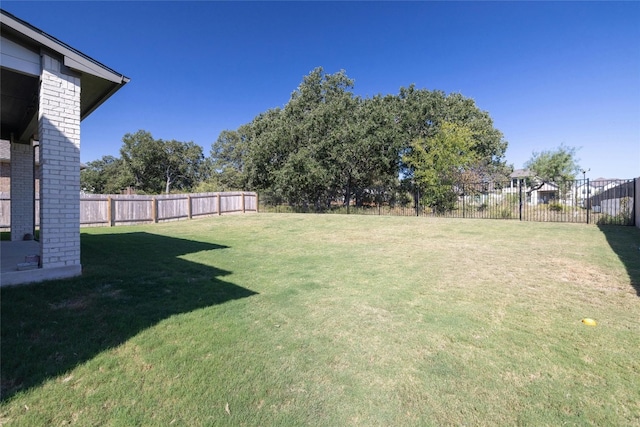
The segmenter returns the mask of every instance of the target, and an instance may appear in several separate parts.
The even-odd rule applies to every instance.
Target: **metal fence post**
[[[465,188],[464,183],[462,187],[462,191],[463,213],[463,218],[466,218],[465,203]]]
[[[636,206],[638,205],[637,201],[638,189],[638,179],[634,177],[633,182],[633,191],[632,198],[633,202],[632,207],[631,221],[633,226],[638,226],[637,222],[636,221]]]
[[[521,221],[523,220],[522,215],[523,207],[522,192],[522,188],[523,184],[522,180],[519,180],[519,220]]]
[[[590,189],[589,178],[587,178],[586,181],[586,191],[587,201],[586,206],[587,212],[586,219],[587,217],[586,223],[589,224],[590,222],[590,208],[591,210],[590,201]]]

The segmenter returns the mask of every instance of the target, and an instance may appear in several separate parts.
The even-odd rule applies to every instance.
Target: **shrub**
[[[564,206],[558,202],[550,202],[548,206],[550,211],[558,212],[562,212],[564,210]]]
[[[501,218],[506,219],[511,218],[513,213],[511,209],[506,207],[501,209],[500,214]]]

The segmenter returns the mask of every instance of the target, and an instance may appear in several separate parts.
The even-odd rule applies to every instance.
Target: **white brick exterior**
[[[23,240],[25,235],[34,233],[35,198],[34,191],[34,167],[33,148],[30,142],[24,144],[12,143],[10,147],[11,169],[11,185],[10,189],[11,205],[11,240],[16,241]]]
[[[42,57],[42,67],[39,109],[39,130],[40,142],[39,158],[41,174],[40,205],[40,230],[41,262],[43,268],[67,268],[69,275],[81,274],[80,255],[80,223],[79,216],[80,194],[80,78],[70,70],[65,70],[59,60],[45,54]]]
[[[12,101],[6,108],[13,110],[7,115],[3,109],[0,137],[12,140],[11,147],[6,151],[0,143],[0,208],[3,218],[11,217],[10,225],[13,242],[2,242],[0,253],[0,287],[76,276],[82,273],[80,258],[80,122],[128,82],[129,78],[109,68],[24,21],[0,9],[0,35],[3,47],[2,54],[3,97],[10,94]],[[37,242],[19,242],[25,235],[33,232],[39,218],[40,235]],[[33,108],[33,101],[36,94],[38,99],[37,108]],[[31,260],[35,258],[40,262],[36,267]],[[31,138],[38,140],[36,145],[27,140]],[[33,203],[36,195],[40,202]]]

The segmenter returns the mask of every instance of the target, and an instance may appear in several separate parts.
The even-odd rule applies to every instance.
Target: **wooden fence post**
[[[107,201],[107,214],[108,226],[111,227],[114,225],[113,214],[113,200],[111,196],[108,196]]]
[[[158,209],[157,200],[154,196],[151,201],[152,203],[152,220],[155,224],[156,223],[158,222],[157,211]]]
[[[229,212],[229,207],[223,208],[222,197],[229,197],[234,199],[230,201],[231,212],[259,212],[259,195],[254,192],[237,191],[225,193],[219,192],[209,192],[197,195],[186,194],[166,199],[161,196],[142,195],[138,196],[102,195],[98,198],[90,197],[80,200],[86,200],[86,203],[81,203],[81,212],[91,212],[93,220],[85,218],[81,226],[93,224],[112,227],[132,222],[137,223],[148,222],[157,223],[161,220],[176,218],[185,218],[192,219],[201,215],[221,215]],[[174,201],[186,200],[187,206],[187,212],[183,212],[184,207],[179,204],[173,204],[160,210],[160,203],[167,200]],[[173,214],[171,208],[176,206],[180,210],[179,214]],[[95,213],[93,207],[97,202],[99,214]],[[101,216],[103,207],[107,209],[105,216]],[[239,207],[236,201],[236,197],[241,197]],[[207,199],[201,205],[198,201],[202,199]],[[4,220],[0,212],[0,222]],[[149,216],[149,206],[145,203],[151,203]],[[135,203],[136,207],[131,207],[131,203]],[[124,207],[120,208],[121,203]]]

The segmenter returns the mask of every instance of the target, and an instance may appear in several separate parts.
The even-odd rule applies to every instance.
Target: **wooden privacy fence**
[[[80,195],[80,226],[110,226],[139,224],[159,222],[233,213],[249,213],[258,211],[258,194],[253,192],[224,192],[220,193],[203,193],[160,195],[155,196],[137,195]],[[9,198],[2,197],[2,208],[0,212],[0,228],[10,228],[10,202]],[[39,225],[39,200],[36,198],[36,225]]]
[[[150,196],[130,195],[82,195],[80,203],[80,226],[104,225],[111,226],[129,224],[136,224],[184,219],[190,219],[196,217],[234,213],[257,212],[258,201],[256,193],[240,192],[228,192],[224,193],[204,193]]]

